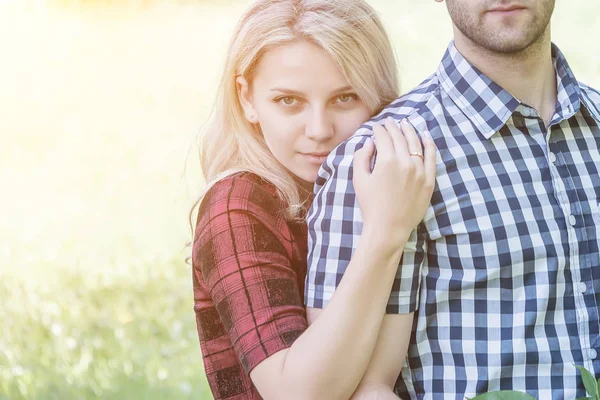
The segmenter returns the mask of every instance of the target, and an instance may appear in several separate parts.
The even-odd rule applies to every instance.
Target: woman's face
[[[304,41],[298,41],[293,43],[276,47],[265,52],[257,64],[252,83],[250,87],[239,77],[242,102],[246,115],[250,122],[259,124],[267,145],[275,158],[291,172],[307,184],[313,185],[320,166],[333,148],[353,134],[370,116],[369,110],[358,97],[333,60],[326,52],[314,44]]]

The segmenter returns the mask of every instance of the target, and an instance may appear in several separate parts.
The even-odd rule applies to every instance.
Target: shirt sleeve
[[[358,244],[363,225],[362,215],[357,200],[352,181],[353,173],[352,165],[355,152],[364,146],[366,139],[372,135],[370,128],[365,126],[331,153],[320,170],[315,185],[315,197],[307,218],[308,228],[308,270],[305,288],[305,303],[307,307],[324,308],[330,300],[339,284],[345,271]],[[407,242],[393,286],[386,310],[387,314],[404,314],[414,312],[417,308],[420,283],[420,272],[425,254],[423,249],[424,235],[415,230]]]
[[[289,348],[307,327],[307,323],[295,269],[291,266],[293,237],[274,199],[260,185],[248,180],[237,178],[224,184],[205,197],[206,206],[201,209],[204,221],[198,233],[197,255],[200,267],[194,271],[206,283],[223,326],[244,369],[248,373],[263,360],[282,349]]]

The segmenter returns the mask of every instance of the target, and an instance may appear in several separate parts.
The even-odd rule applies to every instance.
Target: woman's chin
[[[306,171],[298,171],[298,173],[292,171],[292,174],[297,182],[297,184],[306,189],[309,189],[309,187],[311,191],[317,176],[318,169],[314,173],[310,173]]]

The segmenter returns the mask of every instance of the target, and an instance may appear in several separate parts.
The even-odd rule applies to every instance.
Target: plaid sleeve
[[[234,178],[216,188],[204,202],[209,204],[202,210],[204,223],[199,234],[198,252],[200,261],[199,272],[209,291],[220,319],[244,370],[248,373],[263,360],[282,349],[289,348],[306,328],[307,324],[296,272],[291,264],[292,254],[292,234],[286,223],[277,200],[260,185],[248,179]]]
[[[307,218],[308,226],[308,270],[305,288],[305,303],[307,307],[324,308],[330,300],[341,281],[343,275],[359,242],[363,224],[361,211],[358,204],[352,182],[353,170],[352,164],[355,152],[364,146],[366,139],[372,135],[368,128],[361,128],[358,133],[341,144],[332,152],[320,170],[315,186],[315,197]],[[387,314],[404,314],[416,311],[420,280],[420,266],[424,258],[423,239],[414,231],[407,242],[386,310]]]

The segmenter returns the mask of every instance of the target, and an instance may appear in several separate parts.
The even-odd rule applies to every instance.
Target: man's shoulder
[[[433,74],[413,89],[400,97],[388,105],[378,114],[365,124],[371,126],[375,123],[378,123],[382,120],[388,117],[398,120],[409,117],[413,114],[420,114],[432,107],[432,102],[436,102],[440,88],[439,82],[437,74]]]
[[[389,117],[397,121],[407,118],[414,114],[420,114],[431,111],[432,106],[432,102],[436,102],[438,92],[440,88],[438,79],[436,74],[433,74],[412,90],[398,98],[386,106],[376,115],[360,127],[356,133],[345,141],[341,143],[333,154],[339,155],[348,154],[353,155],[355,151],[362,147],[368,137],[372,136],[372,129],[375,124],[380,124],[385,119]]]
[[[326,181],[336,175],[339,177],[351,174],[352,161],[354,157],[354,153],[363,147],[367,139],[373,135],[372,129],[375,124],[381,123],[385,118],[390,117],[397,121],[407,118],[414,114],[420,115],[431,111],[434,106],[433,102],[437,102],[439,90],[439,85],[437,75],[433,74],[416,87],[409,92],[401,96],[385,107],[375,116],[361,126],[355,134],[338,145],[330,154],[320,170],[318,176],[316,183],[317,188],[325,184]]]

